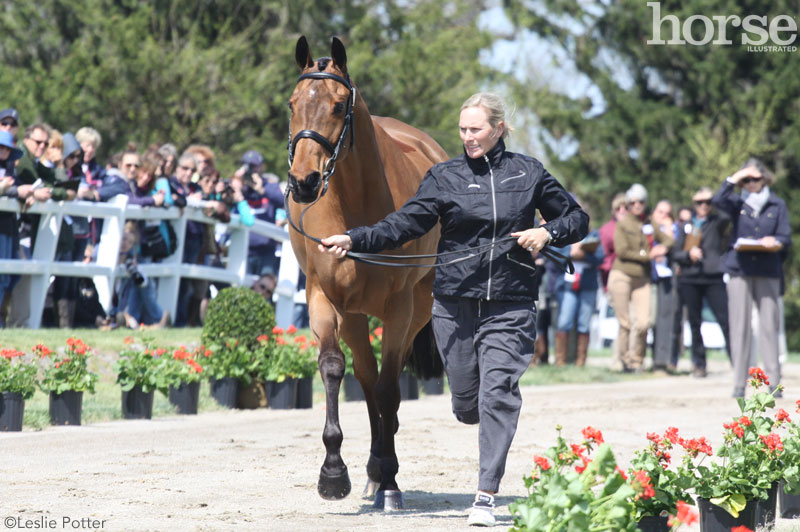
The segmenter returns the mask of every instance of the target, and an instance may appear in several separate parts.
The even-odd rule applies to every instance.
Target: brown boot
[[[536,337],[534,348],[534,356],[532,362],[533,365],[544,365],[548,364],[549,348],[546,332]]]
[[[565,331],[557,331],[555,335],[555,345],[554,349],[555,355],[555,366],[562,366],[566,364],[567,356],[567,350],[569,338],[569,332]]]
[[[577,336],[577,345],[576,366],[584,366],[586,362],[588,350],[589,340],[589,333],[579,333]]]

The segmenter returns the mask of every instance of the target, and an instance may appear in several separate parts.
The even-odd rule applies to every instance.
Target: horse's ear
[[[296,61],[301,70],[313,66],[313,59],[311,55],[309,46],[305,36],[301,36],[297,42],[295,55]]]
[[[331,56],[333,59],[335,64],[344,72],[346,72],[346,68],[347,58],[345,48],[343,44],[337,37],[333,37],[331,47]]]

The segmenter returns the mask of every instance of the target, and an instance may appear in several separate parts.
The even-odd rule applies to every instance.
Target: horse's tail
[[[411,355],[408,360],[406,365],[418,378],[425,379],[441,378],[444,373],[444,366],[436,344],[430,320],[419,332],[414,340]]]

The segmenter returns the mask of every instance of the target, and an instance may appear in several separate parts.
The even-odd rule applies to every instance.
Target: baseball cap
[[[19,115],[16,109],[11,108],[7,108],[0,111],[0,120],[7,118],[12,118],[18,125],[20,122]]]
[[[12,161],[20,158],[23,154],[22,150],[18,148],[14,145],[13,137],[10,132],[6,131],[0,131],[0,146],[4,146],[11,149],[11,153],[9,157]]]
[[[248,150],[243,156],[241,160],[242,163],[252,166],[258,166],[264,162],[263,156],[259,152],[255,150]]]

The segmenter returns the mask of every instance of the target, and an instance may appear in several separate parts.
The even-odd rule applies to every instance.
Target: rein
[[[352,95],[347,101],[347,108],[342,130],[335,146],[324,136],[313,130],[305,129],[300,131],[293,138],[290,125],[287,145],[289,166],[292,166],[297,143],[302,139],[310,139],[320,144],[331,156],[326,163],[323,178],[322,190],[318,197],[301,211],[297,226],[293,220],[289,212],[287,218],[291,227],[304,237],[323,246],[321,239],[310,235],[303,229],[303,219],[307,211],[323,197],[327,191],[329,178],[335,173],[335,165],[346,137],[349,131],[351,150],[354,144],[353,114],[355,105],[356,91],[350,80],[329,72],[312,72],[301,75],[298,79],[298,83],[305,79],[322,80],[329,79],[344,85]],[[388,255],[347,251],[346,257],[366,264],[390,267],[434,268],[446,266],[477,257],[491,250],[499,244],[517,238],[509,236],[501,238],[497,241],[457,250],[433,254],[411,255]],[[574,274],[574,265],[570,259],[546,247],[539,251],[541,255],[555,263],[563,271]],[[386,262],[388,260],[396,261],[403,260],[435,259],[456,254],[469,253],[470,254],[444,262],[429,264]],[[284,193],[285,203],[293,188],[290,183]]]

